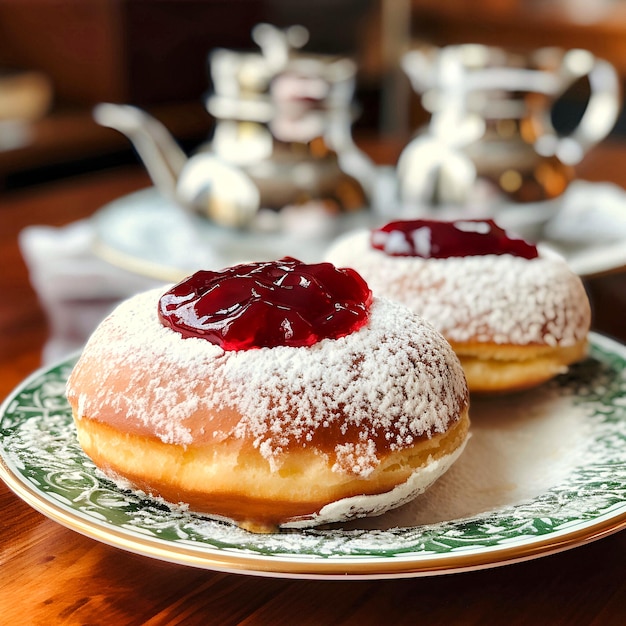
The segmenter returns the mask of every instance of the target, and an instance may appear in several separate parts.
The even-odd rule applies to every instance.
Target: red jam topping
[[[371,244],[373,248],[381,250],[390,256],[410,256],[426,258],[443,258],[482,255],[501,255],[508,254],[529,259],[538,258],[538,252],[535,246],[521,239],[512,237],[492,220],[458,220],[449,222],[430,220],[394,221],[381,228],[373,230],[371,234]]]
[[[288,256],[278,261],[260,262],[239,265],[219,271],[198,271],[172,288],[160,298],[158,308],[159,319],[163,325],[170,327],[185,337],[201,337],[227,350],[241,350],[264,347],[287,346],[309,346],[325,338],[338,338],[354,332],[366,323],[372,296],[371,291],[359,274],[348,268],[337,269],[330,263],[306,264]]]

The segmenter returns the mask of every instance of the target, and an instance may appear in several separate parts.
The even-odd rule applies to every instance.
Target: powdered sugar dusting
[[[335,265],[353,267],[364,277],[374,294],[402,302],[431,322],[451,341],[460,342],[475,341],[519,345],[531,344],[570,347],[584,339],[590,325],[590,306],[581,281],[557,255],[540,250],[540,258],[528,259],[507,255],[496,255],[423,259],[418,257],[391,257],[369,246],[369,231],[364,230],[351,233],[338,240],[328,251],[326,258]]]
[[[401,450],[411,445],[417,438],[444,432],[467,403],[467,388],[460,364],[448,344],[429,324],[399,304],[378,298],[373,301],[367,326],[343,338],[323,340],[310,347],[280,347],[228,352],[201,338],[186,338],[159,323],[156,304],[162,290],[152,290],[122,303],[95,331],[68,382],[68,398],[77,397],[80,415],[108,422],[122,420],[123,427],[159,437],[162,441],[186,445],[227,438],[251,440],[275,470],[281,464],[281,454],[289,445],[314,446],[330,454],[334,470],[366,477],[378,463],[381,450]],[[217,419],[215,413],[226,412],[232,406],[242,415],[235,420]],[[98,375],[95,385],[86,378],[96,363]],[[127,381],[120,376],[121,371],[130,372]]]
[[[337,462],[333,470],[341,470],[342,467],[352,467],[354,472],[360,475],[365,476],[369,475],[375,468],[377,464],[376,450],[376,446],[374,442],[370,440],[365,442],[349,443],[343,444],[336,447]]]

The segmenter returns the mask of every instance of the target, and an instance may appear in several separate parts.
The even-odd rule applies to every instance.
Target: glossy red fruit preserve
[[[364,280],[352,269],[335,267],[329,263],[305,264],[293,258],[286,257],[278,261],[260,262],[238,265],[219,271],[199,271],[181,282],[160,297],[158,308],[160,322],[187,337],[201,337],[227,350],[242,350],[254,348],[282,346],[309,346],[325,338],[338,338],[354,332],[366,323],[372,294]]]
[[[371,246],[391,256],[412,256],[426,258],[443,258],[482,255],[501,255],[508,254],[529,259],[538,257],[537,247],[521,239],[512,237],[492,220],[458,220],[454,221],[416,220],[391,222],[383,227],[372,231],[371,236]]]

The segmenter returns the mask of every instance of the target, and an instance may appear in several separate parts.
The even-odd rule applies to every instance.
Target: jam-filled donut
[[[485,392],[505,392],[533,387],[552,378],[585,356],[590,322],[590,305],[580,278],[572,272],[562,257],[506,233],[491,220],[407,220],[391,222],[380,228],[353,232],[336,241],[327,252],[327,261],[356,269],[368,283],[374,294],[401,302],[431,322],[448,340],[459,357],[465,371],[470,391]]]
[[[93,333],[69,379],[67,389],[81,446],[98,467],[113,480],[213,517],[230,520],[249,530],[267,531],[280,527],[310,526],[381,513],[414,498],[442,474],[461,453],[468,434],[468,390],[461,365],[447,342],[432,326],[399,304],[375,297],[358,273],[326,263],[307,265],[289,257],[278,261],[245,264],[219,271],[200,271],[167,291],[151,290],[122,303]]]

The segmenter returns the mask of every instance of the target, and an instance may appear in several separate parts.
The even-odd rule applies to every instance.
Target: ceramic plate
[[[395,203],[391,168],[378,168],[376,199],[371,211],[322,221],[319,215],[296,212],[290,217],[288,212],[283,214],[283,231],[243,231],[215,226],[205,219],[185,213],[153,188],[145,189],[120,198],[101,208],[93,218],[95,234],[94,252],[112,264],[140,275],[165,281],[177,281],[201,267],[208,269],[217,269],[240,262],[278,258],[285,255],[294,256],[306,262],[319,262],[333,239],[345,232],[357,228],[366,228],[404,215],[394,212]],[[587,277],[615,271],[626,267],[626,192],[611,186],[577,181],[562,200],[549,205],[542,204],[502,207],[495,213],[473,215],[478,218],[493,217],[504,227],[529,239],[552,247],[566,258],[574,272]],[[425,214],[421,217],[458,218],[458,210],[450,214],[438,210],[436,214]]]
[[[0,414],[0,475],[12,490],[37,510],[72,529],[113,546],[158,559],[216,570],[298,578],[375,578],[429,575],[490,567],[533,558],[581,545],[626,527],[626,347],[593,334],[589,358],[550,383],[530,392],[489,399],[472,399],[472,436],[460,460],[427,492],[408,505],[377,518],[358,521],[339,527],[255,535],[223,522],[206,519],[175,506],[120,489],[102,476],[79,449],[64,389],[74,358],[40,371],[29,378],[4,402]]]

